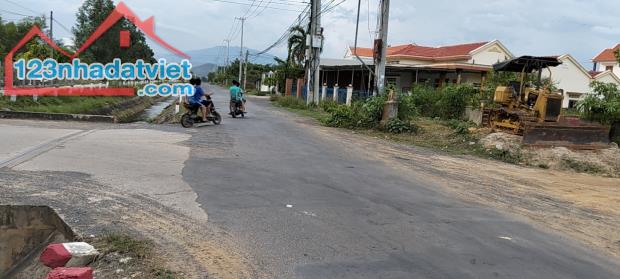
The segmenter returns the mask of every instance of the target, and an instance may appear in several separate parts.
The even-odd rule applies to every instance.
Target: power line
[[[269,2],[265,5],[267,6],[264,6],[262,10],[255,15],[256,17],[263,13],[267,8],[273,1],[274,0],[269,0]]]
[[[256,1],[257,0],[252,0],[252,2],[250,6],[246,11],[245,14],[240,18],[247,18],[248,15],[254,6],[254,5]]]
[[[209,0],[207,1],[212,1],[225,3],[241,5],[250,6],[254,6],[248,3],[243,3],[234,1],[224,0]],[[301,12],[298,10],[283,8],[270,6],[266,8],[277,10],[287,11],[296,12]],[[260,6],[263,7],[265,6]],[[289,6],[288,4],[287,6]],[[291,4],[290,6],[292,6]]]
[[[2,0],[4,1],[12,4],[26,10],[30,12],[32,12],[36,14],[40,14],[40,13],[29,8],[14,1],[10,0]]]
[[[292,23],[276,41],[269,46],[263,50],[250,56],[255,56],[263,54],[268,52],[272,49],[278,46],[287,39],[291,32],[290,29],[295,26],[300,24],[309,17],[307,13],[306,13],[310,6],[308,5],[300,14],[297,20]],[[317,16],[319,16],[323,14],[328,13],[338,6],[342,4],[346,0],[342,0],[333,6],[329,6],[336,0],[332,0],[326,4],[323,9],[319,12]]]
[[[22,16],[27,17],[37,17],[34,15],[29,15],[16,12],[8,10],[2,9],[0,9],[1,12],[4,12],[9,14]]]
[[[257,12],[262,6],[259,5],[263,4],[264,0],[260,0],[260,1],[257,6],[254,10],[253,13],[252,11],[248,17],[249,18],[251,18],[255,16]],[[269,5],[265,6],[265,9],[267,6]]]
[[[66,31],[70,34],[73,32],[63,24],[54,18],[53,21],[57,23],[62,29]]]
[[[309,8],[309,4],[299,15],[297,20],[292,23],[277,40],[265,49],[255,54],[252,54],[252,56],[260,55],[265,53],[278,46],[290,35],[290,29],[294,26],[299,24],[309,16],[306,12]]]
[[[293,1],[279,0],[276,0],[272,1],[275,5],[286,6],[290,7],[299,6],[304,6],[310,3],[311,2],[303,1]],[[245,0],[249,2],[248,4],[244,3],[243,4],[243,0],[233,0],[236,2],[241,2],[242,4],[251,5],[251,3],[252,0]]]

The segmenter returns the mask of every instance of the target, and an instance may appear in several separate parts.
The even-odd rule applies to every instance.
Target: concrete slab
[[[0,162],[14,157],[28,149],[52,140],[77,132],[80,130],[66,129],[53,129],[17,126],[4,125],[0,124]]]
[[[182,172],[185,161],[188,160],[190,148],[180,143],[189,139],[189,134],[167,132],[145,129],[112,129],[110,130],[98,130],[67,142],[62,149],[55,149],[13,168],[17,170],[46,171],[71,171],[91,174],[94,178],[107,185],[139,194],[145,194],[166,205],[184,212],[193,217],[206,220],[207,216],[196,201],[197,195],[183,179]]]

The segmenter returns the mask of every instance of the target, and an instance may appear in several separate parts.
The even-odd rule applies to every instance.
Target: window
[[[569,108],[575,108],[577,104],[578,100],[569,100],[568,107]]]
[[[386,77],[386,84],[389,86],[394,86],[396,88],[398,85],[398,78],[394,77]]]
[[[613,66],[606,66],[605,70],[606,68],[606,71],[613,71]]]

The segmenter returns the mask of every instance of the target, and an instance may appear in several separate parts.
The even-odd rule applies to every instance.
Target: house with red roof
[[[493,64],[512,58],[513,54],[498,40],[493,41],[461,44],[444,46],[425,46],[414,44],[396,45],[387,47],[386,83],[391,84],[403,91],[409,91],[414,84],[428,84],[437,87],[453,84],[459,84],[464,83],[479,86],[484,80],[487,72],[491,70]],[[322,59],[321,64],[323,84],[331,87],[335,85],[342,86],[352,85],[354,90],[367,91],[373,77],[369,69],[374,69],[373,62],[373,48],[349,47],[346,51],[343,59]],[[356,56],[363,60],[366,67],[358,60]]]
[[[620,50],[620,43],[614,47],[605,49],[602,51],[592,59],[594,65],[593,72],[600,72],[611,71],[617,75],[620,75],[620,66],[616,57],[616,53]]]

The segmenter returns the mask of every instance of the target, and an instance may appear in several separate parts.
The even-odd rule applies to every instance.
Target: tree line
[[[97,62],[104,63],[109,63],[115,58],[130,62],[141,59],[147,62],[155,62],[154,53],[146,41],[144,34],[129,21],[123,18],[97,40],[78,57],[83,61],[89,63]],[[81,46],[96,29],[108,16],[113,10],[115,6],[112,0],[85,0],[76,15],[76,22],[72,29],[72,35],[73,45],[66,44],[60,40],[55,40],[57,45],[70,52],[76,51],[76,46]],[[45,17],[28,17],[15,21],[4,21],[0,16],[0,56],[2,60],[25,35],[35,25],[45,32],[48,28]],[[34,58],[45,59],[52,56],[61,62],[67,62],[68,58],[55,51],[45,42],[38,37],[29,42],[16,53],[15,59],[30,59]],[[122,29],[130,32],[131,44],[129,48],[120,48],[120,38],[119,33]],[[3,69],[0,69],[3,77]]]

